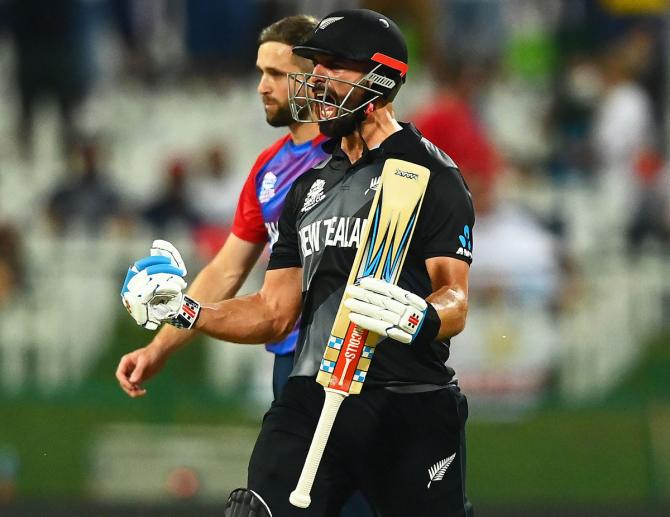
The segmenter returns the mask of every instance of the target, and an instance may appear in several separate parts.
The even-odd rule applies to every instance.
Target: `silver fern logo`
[[[450,456],[438,462],[430,468],[428,470],[429,478],[429,482],[427,485],[428,490],[434,481],[438,481],[442,480],[447,470],[455,458],[456,452]]]
[[[330,17],[321,21],[321,22],[317,28],[322,30],[326,28],[332,24],[344,18],[342,17]]]
[[[378,176],[371,179],[370,186],[369,188],[365,190],[364,195],[366,195],[371,191],[375,191],[379,190],[380,183],[381,179],[380,176]]]

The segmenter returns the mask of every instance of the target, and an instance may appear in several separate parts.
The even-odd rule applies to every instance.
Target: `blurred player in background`
[[[230,234],[221,250],[193,281],[189,294],[202,300],[221,301],[235,296],[268,243],[272,245],[277,236],[277,225],[286,193],[295,179],[327,156],[321,145],[325,139],[315,124],[304,124],[293,121],[288,105],[287,73],[313,69],[310,61],[292,54],[291,49],[309,35],[316,25],[317,19],[303,15],[285,17],[261,31],[256,65],[261,75],[257,90],[263,102],[267,123],[274,127],[288,127],[289,132],[259,154],[242,189]],[[135,350],[121,359],[120,366],[133,363],[138,377],[145,381],[157,372],[144,370],[143,365],[152,363],[148,358],[157,354],[166,358],[189,341],[195,332],[164,326],[146,347]],[[292,368],[297,329],[281,342],[266,345],[268,350],[275,354],[273,390],[276,399]],[[130,396],[145,395],[145,390],[138,390]]]
[[[319,133],[318,125],[301,123],[293,120],[288,103],[287,72],[312,72],[312,62],[292,53],[292,47],[306,39],[317,26],[318,20],[307,15],[297,15],[284,18],[265,28],[260,34],[256,66],[261,75],[257,89],[264,106],[267,123],[274,127],[288,127],[290,132],[260,153],[242,189],[230,234],[221,250],[193,281],[189,295],[199,300],[215,302],[231,298],[237,293],[260,256],[268,240],[271,246],[279,236],[277,226],[286,196],[294,180],[328,156],[321,144],[327,139]],[[131,380],[135,387],[127,393],[132,397],[143,396],[147,391],[139,385],[159,372],[169,356],[184,345],[195,335],[194,331],[164,326],[149,344],[122,357],[117,372],[134,371]],[[274,354],[273,389],[274,399],[278,398],[293,368],[299,321],[284,340],[266,345],[267,350]],[[362,497],[355,494],[341,514],[353,517],[365,517],[373,514]]]

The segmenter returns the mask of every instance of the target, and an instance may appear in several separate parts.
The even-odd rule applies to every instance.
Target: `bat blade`
[[[427,168],[403,160],[390,159],[385,162],[380,181],[380,186],[373,201],[359,248],[357,252],[347,284],[351,285],[363,277],[379,278],[394,284],[398,280],[416,224],[430,174]],[[316,380],[325,387],[347,394],[360,394],[380,336],[354,325],[349,320],[349,310],[342,304],[348,295],[345,294],[339,307]]]
[[[382,279],[395,284],[398,280],[416,224],[430,174],[427,168],[403,160],[390,159],[385,162],[379,187],[372,204],[367,224],[346,285],[352,284],[359,278],[369,276]],[[339,307],[316,380],[323,385],[326,392],[324,404],[299,480],[289,499],[294,506],[305,508],[311,504],[310,492],[337,413],[342,402],[346,396],[361,392],[379,336],[355,325],[349,321],[349,311],[343,304],[347,297],[345,292]]]

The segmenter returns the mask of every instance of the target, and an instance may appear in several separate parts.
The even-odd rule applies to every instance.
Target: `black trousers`
[[[293,367],[295,354],[292,352],[285,355],[274,355],[273,376],[273,390],[274,400],[278,399],[286,384]]]
[[[465,440],[464,427],[468,412],[466,398],[455,385],[434,391],[410,394],[393,392],[382,388],[364,388],[362,394],[345,399],[338,414],[311,493],[312,503],[308,509],[297,509],[287,500],[299,477],[323,403],[324,391],[311,377],[294,377],[289,379],[279,399],[274,402],[266,415],[250,461],[248,486],[264,499],[275,517],[338,517],[341,506],[354,490],[360,490],[382,517],[423,517],[472,516],[472,510],[465,493]]]

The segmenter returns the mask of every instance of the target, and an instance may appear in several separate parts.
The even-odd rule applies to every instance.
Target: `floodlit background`
[[[668,515],[670,500],[670,179],[668,168],[668,0],[424,0],[400,1],[181,0],[0,0],[0,515],[219,514],[229,491],[245,484],[246,463],[271,392],[271,356],[260,347],[240,347],[201,338],[175,357],[141,400],[130,400],[118,387],[113,375],[120,355],[147,343],[151,334],[133,325],[117,295],[128,264],[146,253],[153,238],[171,239],[183,250],[192,274],[205,264],[224,241],[241,186],[258,152],[284,133],[267,126],[255,88],[256,37],[260,29],[284,15],[306,13],[320,17],[338,7],[371,7],[398,20],[411,46],[410,78],[397,99],[398,118],[411,121],[456,160],[471,188],[477,209],[468,324],[464,333],[453,340],[451,362],[470,401],[468,484],[478,515]],[[244,289],[255,289],[262,280],[262,264]]]

